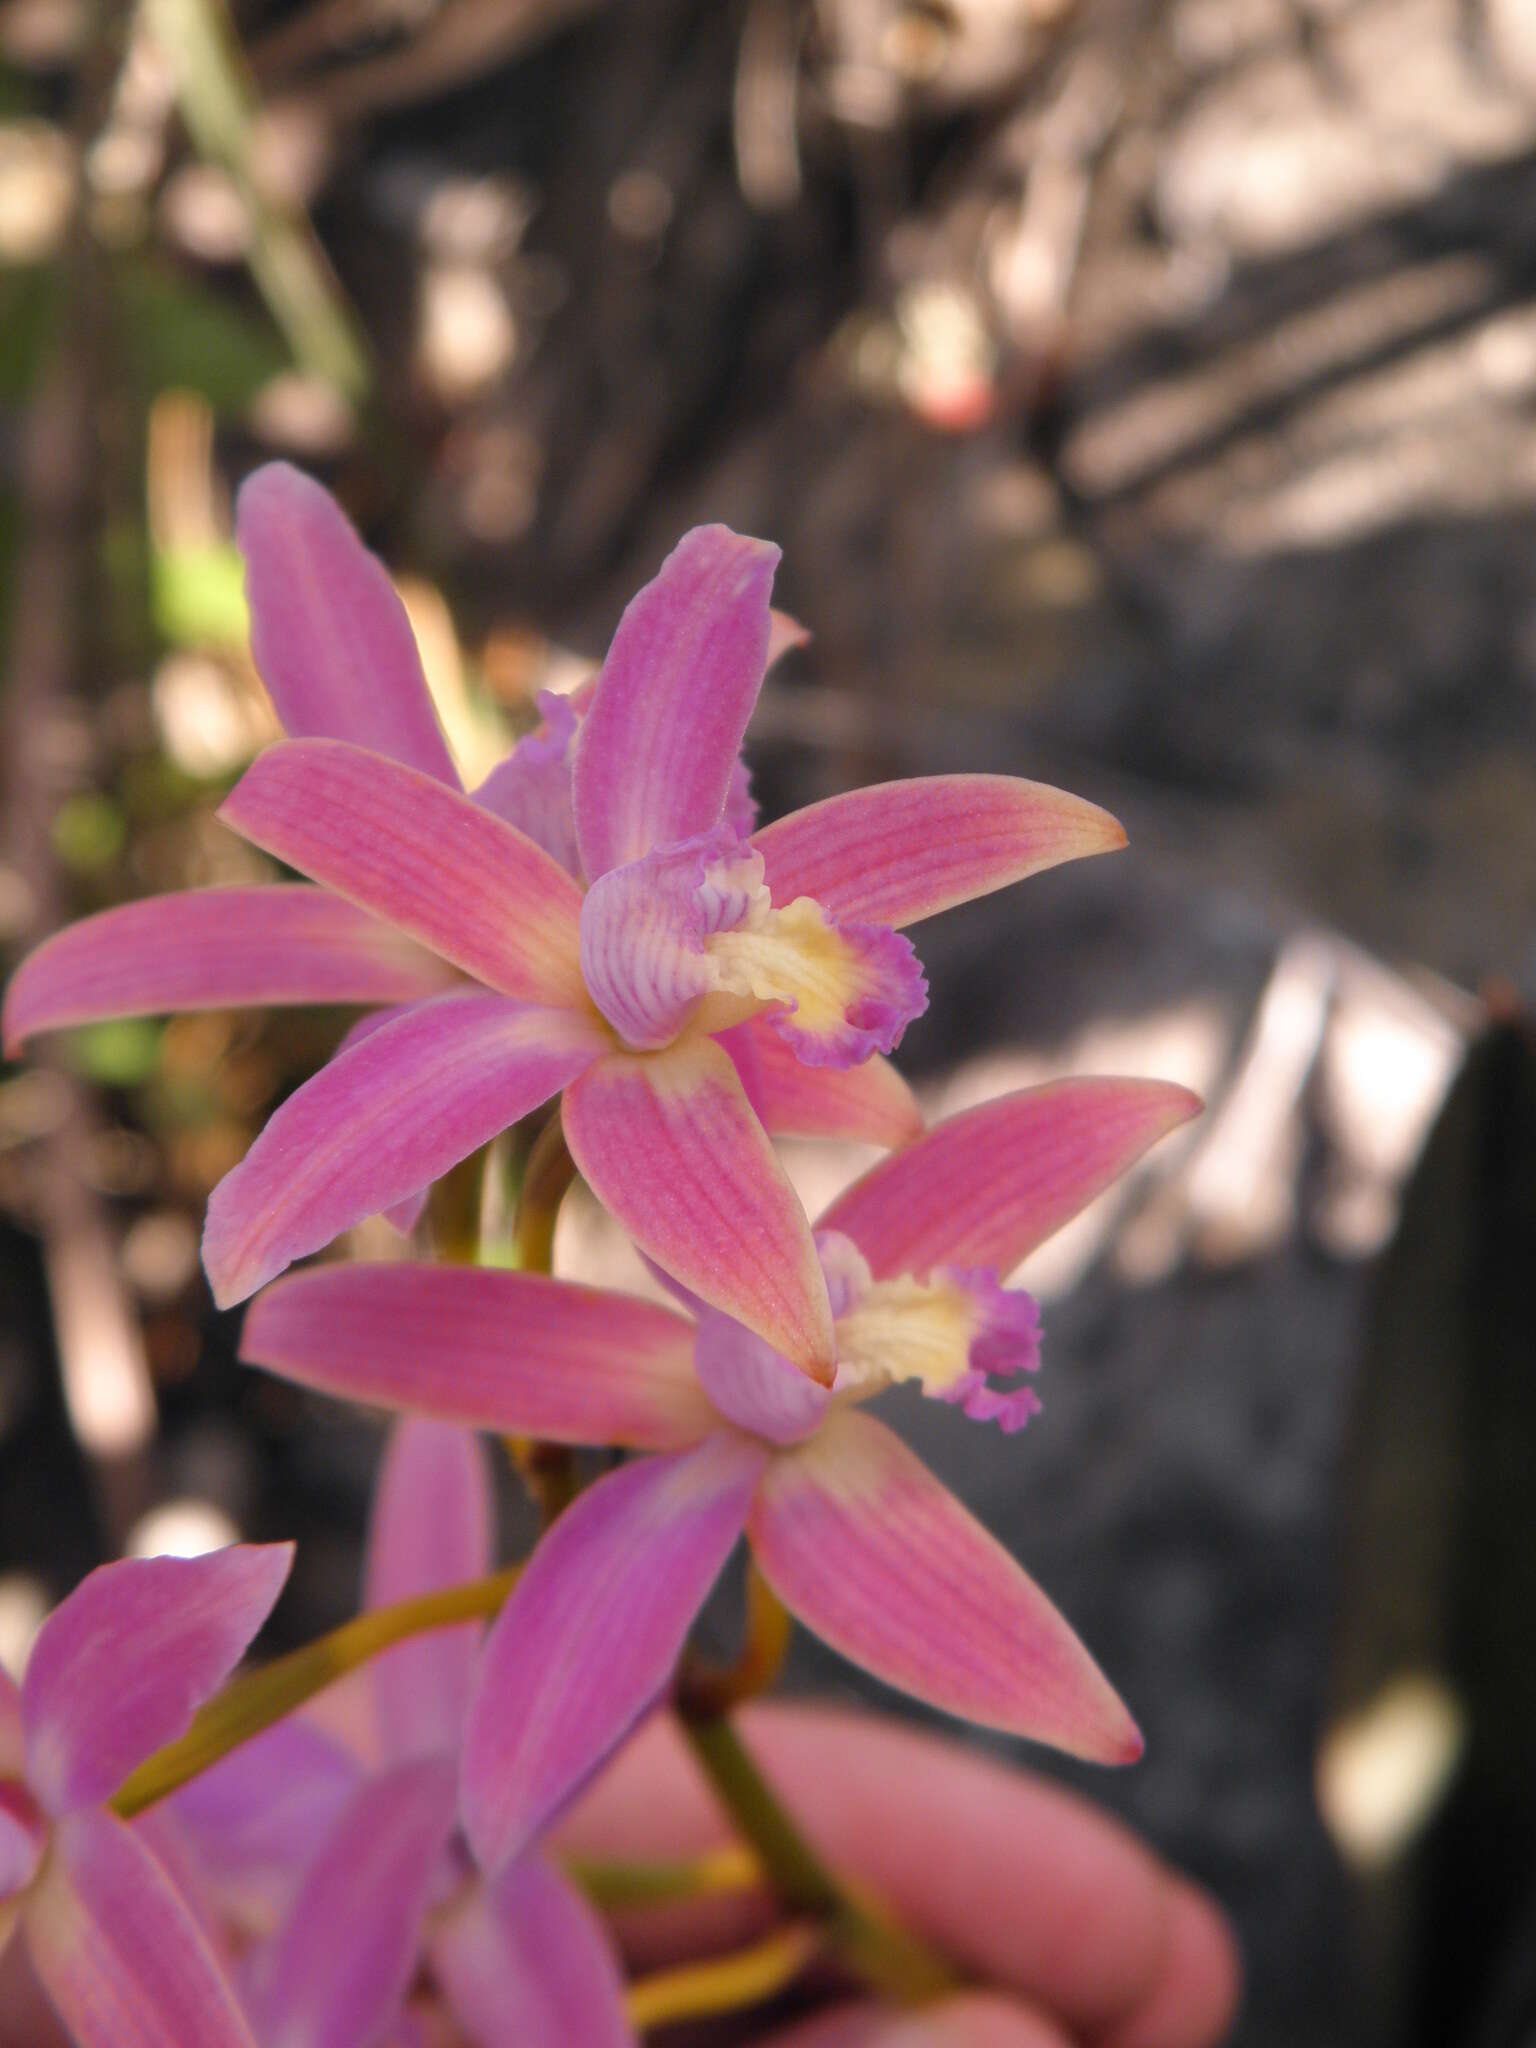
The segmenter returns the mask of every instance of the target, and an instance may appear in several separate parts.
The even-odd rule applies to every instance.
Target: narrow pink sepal
[[[236,497],[236,542],[245,561],[252,657],[288,735],[342,739],[372,749],[458,788],[460,781],[440,729],[405,608],[387,572],[321,485],[288,464],[271,462],[249,476]]]
[[[691,1624],[740,1533],[747,1507],[767,1456],[765,1448],[724,1430],[690,1451],[633,1461],[583,1493],[544,1537],[488,1638],[465,1734],[460,1815],[478,1861],[493,1874],[515,1859],[595,1770],[665,1687]]]
[[[880,1161],[832,1204],[817,1227],[842,1232],[856,1243],[877,1278],[904,1272],[925,1273],[938,1265],[987,1266],[1004,1275],[1126,1171],[1152,1144],[1199,1112],[1200,1099],[1179,1085],[1152,1080],[1081,1076],[1006,1095],[945,1120],[904,1150]]]
[[[418,771],[337,740],[298,740],[278,743],[259,756],[221,806],[219,816],[248,839],[333,891],[385,920],[491,988],[531,1002],[586,1006],[578,959],[579,884],[533,841],[470,799]]]
[[[344,1034],[336,1047],[333,1058],[337,1058],[410,1010],[415,1005],[399,1004],[373,1011],[356,1020]],[[411,1236],[425,1211],[432,1190],[427,1185],[381,1212],[389,1224],[403,1237]]]
[[[565,1093],[563,1125],[573,1158],[596,1194],[644,1252],[706,1302],[746,1324],[809,1376],[829,1386],[835,1370],[835,1349],[826,1291],[807,1219],[726,1053],[711,1040],[699,1038],[644,1057],[610,1055],[598,1061]]]
[[[3,1035],[7,1056],[38,1032],[112,1017],[252,1005],[326,1003],[387,1003],[433,993],[448,983],[452,970],[389,926],[325,890],[278,885],[203,889],[167,894],[107,910],[64,928],[31,953],[12,976],[4,1000]]]
[[[263,1968],[254,2000],[263,2040],[309,2048],[359,2048],[376,2040],[397,2015],[414,1975],[430,1886],[453,1819],[454,1769],[441,1758],[413,1760],[366,1781],[353,1798],[307,1875]]]
[[[1114,850],[1126,844],[1123,828],[1099,806],[1048,786],[1001,775],[955,775],[898,781],[854,790],[802,809],[757,831],[752,842],[764,858],[767,880],[776,906],[809,895],[842,921],[861,920],[899,928],[1073,858]]]
[[[235,1545],[194,1558],[160,1557],[120,1561],[94,1570],[45,1621],[34,1644],[22,1685],[28,1784],[45,1807],[55,1815],[105,1798],[153,1750],[183,1733],[196,1710],[231,1672],[267,1617],[288,1575],[294,1545]]]
[[[535,1853],[510,1866],[493,1884],[478,1888],[444,1920],[430,1943],[430,1961],[454,2016],[473,2048],[506,2048],[513,2014],[517,2048],[634,2048],[635,2037],[625,2014],[623,1979],[613,1944],[597,1914],[571,1883]]]
[[[351,1225],[411,1196],[489,1139],[546,1100],[589,1064],[603,1043],[595,1028],[571,1012],[528,1008],[486,991],[446,995],[413,1008],[334,1059],[278,1109],[243,1160],[216,1186],[209,1200],[203,1243],[204,1262],[216,1301],[224,1307],[252,1293],[294,1260],[318,1249]]]
[[[717,525],[692,529],[669,555],[657,576],[632,599],[621,618],[576,741],[573,795],[578,842],[589,881],[660,846],[706,832],[719,821],[742,741],[766,668],[770,636],[769,595],[780,550]]]
[[[953,1714],[1102,1763],[1131,1763],[1142,1751],[1141,1739],[1125,1708],[1064,1618],[1016,1562],[885,1424],[859,1410],[843,1410],[807,1443],[774,1458],[750,1512],[747,1532],[758,1564],[785,1605],[838,1652],[894,1687]]]
[[[213,1951],[165,1869],[128,1826],[107,1810],[72,1813],[57,1825],[43,1875],[22,1909],[27,1941],[35,1970],[76,2048],[256,2048],[255,2038]]]
[[[481,1576],[492,1568],[493,1506],[483,1447],[469,1430],[414,1417],[398,1424],[391,1434],[377,1478],[370,1520],[365,1576],[365,1605],[373,1608]],[[457,1628],[432,1630],[383,1654],[369,1666],[384,1753],[395,1759],[454,1752],[462,1731],[483,1624],[471,1622]]]
[[[637,1298],[529,1273],[399,1262],[324,1266],[298,1274],[264,1291],[247,1311],[240,1356],[310,1387],[343,1398],[500,1433],[641,1449],[675,1449],[700,1440],[717,1422],[692,1370],[693,1326],[668,1310]]]
[[[769,1135],[856,1140],[893,1148],[913,1140],[923,1129],[922,1112],[908,1084],[888,1060],[877,1054],[850,1068],[807,1066],[766,1018],[754,1018],[717,1036],[737,1067],[751,1104]]]

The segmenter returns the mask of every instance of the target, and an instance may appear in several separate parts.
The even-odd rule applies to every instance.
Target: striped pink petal
[[[878,1279],[902,1272],[925,1273],[938,1265],[987,1266],[1004,1275],[1118,1178],[1157,1140],[1199,1112],[1200,1100],[1182,1086],[1151,1080],[1083,1076],[1013,1093],[947,1119],[905,1150],[879,1162],[831,1205],[817,1227],[843,1233],[857,1244]]]
[[[279,1108],[242,1161],[214,1188],[208,1207],[202,1256],[219,1305],[241,1300],[298,1258],[318,1249],[356,1222],[407,1198],[549,1097],[591,1062],[603,1040],[573,1012],[528,1008],[487,992],[451,994],[415,1007],[333,1060]]]
[[[599,1765],[664,1689],[694,1618],[738,1537],[767,1452],[746,1439],[725,1431],[691,1450],[632,1462],[585,1491],[546,1534],[489,1636],[465,1735],[460,1814],[478,1861],[493,1873],[517,1857]]]
[[[491,988],[533,1002],[585,1006],[576,941],[581,893],[576,881],[530,839],[476,803],[419,771],[335,740],[298,740],[280,743],[259,756],[223,804],[218,815],[242,835],[306,875],[388,922]]]
[[[784,1603],[832,1648],[894,1687],[957,1716],[1044,1743],[1092,1761],[1125,1764],[1140,1755],[1142,1742],[1124,1707],[1066,1621],[1019,1565],[883,1422],[856,1409],[841,1411],[808,1443],[776,1456],[753,1503],[747,1529],[757,1562]]]
[[[398,1423],[390,1437],[376,1483],[370,1519],[365,1582],[365,1605],[380,1606],[481,1576],[492,1568],[494,1533],[490,1481],[482,1446],[472,1433],[437,1421],[415,1418]],[[369,1665],[374,1702],[386,1756],[397,1759],[454,1752],[462,1730],[483,1626],[477,1622],[433,1631],[396,1646]]]
[[[807,1066],[767,1018],[754,1018],[717,1036],[736,1065],[752,1107],[770,1135],[857,1140],[889,1147],[906,1144],[923,1129],[922,1113],[908,1084],[889,1061],[877,1053],[851,1069]]]
[[[363,2048],[378,2038],[398,2014],[415,1972],[430,1884],[453,1823],[454,1770],[446,1759],[417,1759],[366,1781],[353,1797],[304,1881],[260,1975],[256,2002],[263,2040],[293,2048]]]
[[[580,858],[576,843],[571,787],[572,777],[571,754],[579,715],[570,697],[546,691],[537,698],[542,722],[538,729],[525,735],[474,791],[474,800],[531,838],[573,876],[580,874]]]
[[[32,1964],[69,2035],[82,2048],[256,2048],[254,2036],[213,1951],[164,1867],[128,1826],[107,1810],[71,1814],[57,1825],[43,1876],[22,1909]]]
[[[662,845],[705,833],[719,821],[743,738],[766,668],[770,635],[769,594],[780,551],[715,525],[687,533],[654,579],[632,599],[620,620],[576,743],[573,791],[578,842],[589,881]]]
[[[573,1159],[599,1198],[645,1253],[700,1298],[743,1322],[813,1378],[830,1385],[835,1368],[835,1350],[825,1285],[802,1207],[748,1101],[730,1057],[712,1040],[698,1039],[649,1056],[605,1056],[565,1092],[564,1129]]]
[[[440,991],[452,976],[444,964],[389,926],[324,890],[295,886],[252,886],[181,891],[121,906],[81,920],[46,940],[20,965],[7,988],[2,1018],[6,1053],[41,1031],[112,1017],[249,1005],[321,1003],[390,1003]]]
[[[676,1449],[699,1440],[716,1422],[692,1369],[693,1325],[666,1309],[636,1298],[528,1273],[410,1263],[323,1265],[264,1290],[247,1313],[240,1355],[314,1389],[342,1398],[502,1433],[642,1449]]]
[[[1095,805],[1048,786],[999,775],[954,775],[873,785],[827,799],[774,822],[754,835],[776,906],[807,894],[842,921],[857,919],[898,928],[1066,861],[1122,847],[1126,836],[1115,819]]]
[[[440,730],[406,611],[384,566],[365,547],[330,495],[316,482],[285,463],[271,463],[251,474],[237,495],[236,540],[245,561],[253,659],[289,736],[342,739],[391,757],[458,789],[460,782]]]
[[[293,1544],[238,1545],[193,1558],[160,1557],[119,1561],[92,1572],[42,1625],[29,1659],[21,1693],[28,1784],[45,1807],[57,1814],[103,1799],[153,1750],[183,1733],[197,1708],[229,1675],[271,1610],[290,1570]]]
[[[333,1057],[339,1057],[386,1025],[408,1012],[415,1005],[397,1004],[367,1013],[352,1024],[337,1044]],[[431,1190],[428,1185],[382,1211],[386,1221],[403,1237],[411,1236],[425,1212]]]
[[[625,2014],[623,1979],[613,1945],[600,1918],[568,1881],[539,1856],[530,1854],[508,1868],[493,1884],[476,1888],[442,1923],[430,1942],[431,1963],[453,2014],[473,2048],[505,2048],[513,2015],[517,2048],[634,2048],[635,2037]]]

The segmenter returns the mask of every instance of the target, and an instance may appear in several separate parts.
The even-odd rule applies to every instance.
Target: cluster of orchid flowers
[[[247,1719],[240,1742],[194,1739],[219,1721],[230,1675],[281,1591],[291,1547],[239,1545],[198,1558],[125,1561],[93,1573],[42,1627],[20,1688],[0,1685],[0,1943],[16,1928],[67,2035],[85,2045],[352,2048],[437,2041],[601,2048],[634,2040],[633,2009],[607,1927],[547,1845],[552,1824],[672,1686],[699,1610],[742,1534],[771,1595],[834,1649],[897,1689],[958,1716],[1107,1763],[1134,1759],[1141,1743],[1127,1711],[1059,1612],[869,1405],[898,1381],[1010,1432],[1036,1411],[1037,1306],[1004,1280],[1023,1258],[1197,1106],[1184,1089],[1140,1079],[1075,1079],[1002,1097],[929,1129],[888,1056],[927,995],[905,925],[1124,837],[1103,810],[1045,786],[990,774],[924,778],[853,791],[757,828],[740,747],[766,668],[797,631],[769,606],[777,550],[715,526],[691,531],[625,611],[598,677],[573,697],[542,696],[540,725],[472,792],[447,752],[400,600],[326,493],[280,465],[248,480],[238,506],[256,662],[288,736],[257,757],[219,815],[305,881],[174,893],[93,916],[49,940],[15,973],[4,1002],[5,1043],[107,1016],[280,1002],[364,1005],[334,1058],[285,1102],[209,1201],[203,1263],[221,1305],[249,1298],[242,1355],[302,1386],[398,1413],[372,1511],[365,1606],[444,1623],[385,1649],[336,1687],[342,1705]],[[528,1118],[636,1244],[675,1306],[490,1263],[324,1262],[277,1276],[377,1212],[414,1232],[434,1182]],[[560,1506],[488,1628],[452,1589],[496,1584],[484,1433],[627,1454]],[[773,1148],[780,1135],[870,1140],[886,1154],[812,1226]]]

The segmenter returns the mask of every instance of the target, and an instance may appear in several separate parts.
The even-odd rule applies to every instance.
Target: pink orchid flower
[[[476,1855],[493,1872],[521,1852],[663,1691],[692,1621],[743,1528],[770,1584],[806,1626],[879,1678],[947,1711],[1102,1762],[1133,1759],[1141,1741],[1125,1709],[1061,1615],[1018,1565],[863,1402],[904,1379],[974,1417],[1016,1429],[1036,1404],[1018,1379],[1039,1361],[1035,1304],[997,1280],[1199,1105],[1185,1089],[1152,1081],[1074,1079],[1008,1096],[954,1117],[873,1168],[826,1211],[816,1239],[835,1314],[836,1377],[830,1391],[811,1383],[751,1331],[704,1307],[692,1324],[666,1307],[529,1274],[407,1265],[316,1269],[267,1290],[249,1310],[241,1350],[248,1359],[323,1391],[491,1429],[647,1451],[585,1492],[540,1545],[485,1648],[465,1742],[460,1812]]]
[[[601,1921],[560,1872],[532,1851],[491,1881],[482,1880],[452,1832],[459,1754],[484,1627],[474,1622],[421,1635],[386,1652],[349,1680],[340,1726],[333,1697],[326,1727],[299,1715],[242,1747],[168,1801],[228,1921],[258,1939],[244,1960],[243,1984],[260,2041],[279,2048],[365,2048],[397,2037],[407,1991],[426,1972],[435,1997],[470,2048],[571,2048],[633,2048],[619,1967]],[[370,1517],[364,1604],[380,1606],[480,1576],[492,1568],[494,1512],[485,1458],[469,1431],[416,1418],[397,1425],[382,1463]]]
[[[121,1821],[104,1802],[151,1751],[183,1734],[197,1708],[228,1676],[272,1608],[292,1562],[292,1545],[238,1546],[199,1557],[123,1561],[92,1572],[42,1625],[19,1689],[0,1671],[0,1943],[21,1927],[33,1968],[70,2037],[84,2048],[195,2043],[201,2048],[255,2048],[255,2041],[213,1942],[146,1833]]]

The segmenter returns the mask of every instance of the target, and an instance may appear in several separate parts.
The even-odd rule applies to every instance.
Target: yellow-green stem
[[[678,1677],[678,1705],[684,1714],[695,1719],[722,1716],[769,1689],[781,1671],[791,1637],[793,1621],[752,1558],[748,1561],[746,1584],[746,1629],[742,1650],[731,1664],[715,1666],[693,1651],[686,1654]]]
[[[549,1274],[552,1270],[554,1238],[561,1202],[576,1177],[576,1168],[564,1138],[558,1105],[534,1140],[523,1167],[514,1227],[513,1260],[520,1271]],[[528,1438],[508,1438],[508,1451],[538,1509],[542,1525],[548,1529],[579,1491],[574,1457],[569,1447]]]
[[[642,2031],[687,2020],[715,2016],[759,2004],[787,1988],[821,1949],[826,1938],[820,1928],[803,1926],[786,1928],[735,1953],[658,1972],[633,1983],[625,1999],[632,2026]]]
[[[669,1904],[750,1891],[765,1886],[763,1866],[745,1844],[733,1843],[697,1857],[670,1861],[639,1861],[578,1857],[563,1859],[568,1874],[597,1906],[607,1911]]]

